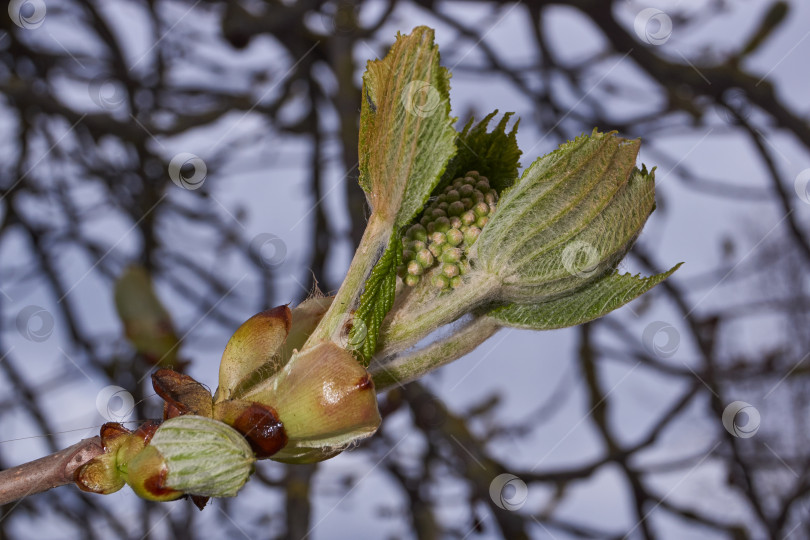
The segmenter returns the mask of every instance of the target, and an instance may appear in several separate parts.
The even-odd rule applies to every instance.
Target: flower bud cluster
[[[496,190],[490,187],[489,180],[476,171],[468,171],[464,177],[458,178],[442,190],[441,194],[431,200],[425,208],[419,221],[407,229],[403,239],[403,265],[399,271],[406,285],[415,286],[427,272],[435,267],[441,267],[432,279],[438,289],[457,288],[461,283],[461,277],[467,269],[466,253],[475,242],[496,208],[498,197]]]

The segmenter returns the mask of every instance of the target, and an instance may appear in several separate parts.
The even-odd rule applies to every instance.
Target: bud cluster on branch
[[[381,421],[375,394],[394,384],[414,379],[466,354],[504,326],[543,330],[575,325],[603,316],[649,290],[676,270],[645,278],[619,273],[615,268],[634,243],[655,205],[654,172],[635,165],[641,142],[598,131],[578,137],[535,161],[518,176],[520,151],[516,141],[517,122],[507,131],[512,114],[505,114],[491,131],[487,130],[497,111],[457,132],[450,111],[448,70],[441,67],[431,28],[418,27],[409,35],[399,35],[386,58],[369,62],[363,81],[359,147],[360,179],[372,213],[341,288],[334,297],[314,296],[293,309],[282,306],[252,316],[234,333],[223,352],[215,395],[188,375],[162,368],[152,374],[155,391],[165,402],[163,423],[149,422],[132,432],[113,422],[100,429],[104,452],[77,468],[74,481],[84,490],[108,494],[128,485],[143,498],[161,501],[188,495],[202,508],[208,497],[234,496],[248,478],[255,460],[267,458],[288,463],[309,463],[329,459],[376,431]],[[139,311],[128,305],[143,295],[124,294],[133,287],[121,285],[119,311],[131,314],[127,332],[135,344],[159,359],[175,349],[167,332],[155,337],[149,332],[166,324],[137,324],[144,309],[155,313],[149,320],[162,321],[168,317],[154,298]],[[417,345],[437,330],[462,318],[466,321],[420,349]],[[127,280],[151,291],[147,276],[132,270]]]

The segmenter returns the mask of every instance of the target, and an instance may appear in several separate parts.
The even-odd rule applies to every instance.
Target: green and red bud
[[[350,352],[331,342],[327,342],[293,355],[287,365],[272,378],[250,391],[243,399],[265,404],[271,404],[278,415],[288,439],[287,445],[270,459],[298,463],[320,461],[337,454],[351,444],[374,433],[381,422],[374,387],[369,374],[356,360]]]
[[[286,326],[288,313],[277,308],[250,319],[237,330],[232,340],[239,340],[239,348],[229,342],[222,361],[237,363],[240,357],[232,355],[235,350],[248,358],[269,359],[263,363],[255,362],[258,368],[255,372],[242,375],[242,382],[224,387],[221,383],[214,401],[213,416],[238,429],[251,444],[258,457],[284,461],[307,462],[319,461],[337,454],[353,442],[374,433],[379,425],[380,417],[373,385],[367,371],[359,364],[351,353],[331,342],[300,352],[283,339],[288,335],[296,339],[299,348],[303,345],[332,299],[320,299],[315,306],[310,299],[290,312],[291,322]],[[306,326],[303,332],[299,326],[299,310],[319,316],[301,319]],[[229,383],[234,370],[221,370]],[[418,272],[421,266],[413,259],[408,265]],[[420,231],[416,229],[413,236],[420,237]],[[270,344],[277,349],[265,349]]]
[[[77,469],[73,479],[82,490],[98,493],[113,493],[128,484],[137,495],[148,500],[159,501],[175,500],[185,495],[195,495],[205,497],[233,497],[251,475],[255,458],[247,442],[237,431],[222,422],[201,416],[183,415],[160,423],[148,422],[132,433],[119,424],[105,424],[101,431],[101,439],[106,452]]]
[[[259,373],[272,374],[281,367],[280,351],[291,329],[292,323],[292,312],[286,305],[256,314],[240,326],[229,340],[223,353],[219,370],[219,387],[217,391],[217,398],[221,395],[228,397],[236,394],[255,383],[255,379]]]

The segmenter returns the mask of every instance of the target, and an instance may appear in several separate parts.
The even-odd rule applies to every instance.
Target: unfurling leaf
[[[393,305],[396,289],[396,281],[398,268],[402,262],[402,243],[398,235],[393,235],[386,251],[376,265],[366,282],[364,291],[361,297],[359,306],[354,315],[348,338],[347,348],[356,352],[360,358],[364,366],[368,366],[370,360],[376,349],[378,335],[383,319]]]
[[[487,315],[502,325],[518,328],[540,330],[547,330],[567,327],[585,323],[603,316],[640,296],[667,278],[679,268],[680,263],[666,272],[648,277],[641,277],[637,275],[621,274],[615,271],[574,293],[557,299],[535,304],[512,304],[493,309]]]
[[[516,137],[519,119],[507,134],[506,127],[513,113],[506,113],[491,132],[487,132],[488,124],[499,112],[496,110],[474,125],[474,118],[470,119],[457,138],[456,146],[458,151],[448,164],[438,188],[448,185],[456,178],[462,176],[468,171],[476,171],[489,180],[489,185],[499,193],[512,186],[518,176],[519,158],[522,153],[518,146]]]
[[[453,120],[450,116],[449,89],[449,72],[440,65],[438,48],[434,43],[434,31],[426,27],[418,27],[409,35],[398,35],[395,43],[384,59],[369,62],[363,79],[359,142],[359,182],[366,195],[372,211],[365,231],[343,283],[338,291],[334,302],[304,347],[313,347],[326,341],[339,343],[346,315],[359,307],[363,286],[393,237],[420,212],[438,182],[449,160],[455,154]]]
[[[373,212],[397,229],[409,223],[421,209],[436,185],[448,161],[455,154],[453,120],[450,116],[449,85],[449,71],[440,65],[438,46],[434,44],[434,31],[426,27],[416,27],[410,35],[398,35],[395,43],[383,60],[369,61],[364,75],[359,140],[359,183],[366,193]]]
[[[482,231],[477,243],[477,262],[484,271],[499,278],[502,284],[498,299],[523,303],[534,303],[579,289],[614,268],[632,245],[654,207],[654,182],[652,174],[634,168],[641,141],[624,139],[612,133],[595,132],[591,135],[579,137],[533,163],[513,187],[503,193],[494,216]]]

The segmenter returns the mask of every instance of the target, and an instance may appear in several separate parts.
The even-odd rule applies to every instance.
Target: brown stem
[[[0,506],[23,498],[29,495],[46,491],[53,488],[73,482],[73,474],[78,467],[104,452],[99,436],[85,439],[69,447],[45,457],[0,472]]]

